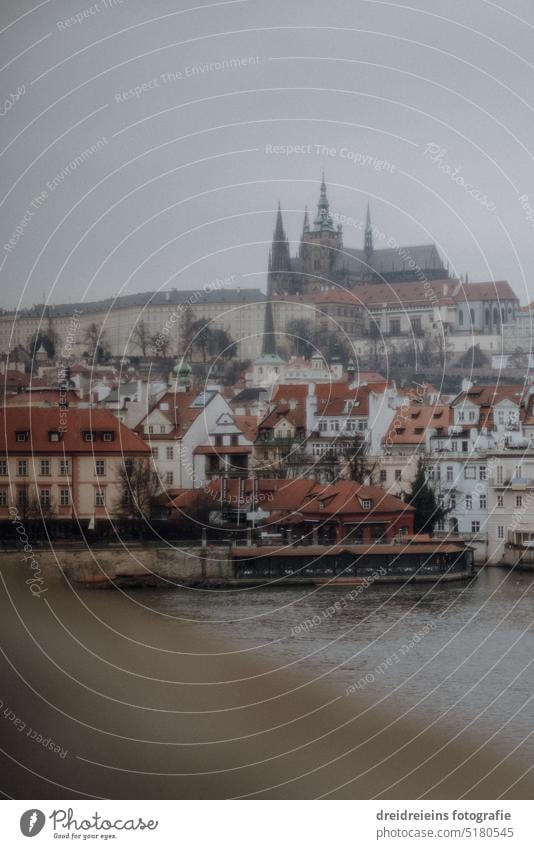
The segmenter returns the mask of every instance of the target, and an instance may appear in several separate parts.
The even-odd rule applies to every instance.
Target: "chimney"
[[[311,381],[308,385],[308,392],[306,400],[306,433],[308,437],[314,430],[317,406],[316,388],[316,384]]]

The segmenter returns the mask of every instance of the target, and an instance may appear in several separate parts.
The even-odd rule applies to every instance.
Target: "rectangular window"
[[[153,472],[151,477],[152,483],[153,486],[156,487],[159,485],[159,478],[157,473],[155,472]]]
[[[66,507],[70,506],[70,494],[69,489],[62,488],[60,491],[60,507]]]
[[[487,507],[487,498],[485,494],[481,494],[479,497],[479,502],[480,510],[485,510]]]
[[[465,415],[464,411],[458,411],[458,419],[456,419],[460,422],[464,422],[465,420]]]
[[[463,441],[462,442],[462,452],[466,453],[469,449],[468,442],[467,440]]]
[[[497,465],[496,468],[496,481],[498,484],[502,484],[504,480],[504,467],[501,465]]]
[[[48,459],[41,459],[40,462],[40,475],[43,476],[50,476],[51,471],[50,470],[50,460]]]
[[[106,472],[105,467],[105,460],[101,459],[97,459],[95,462],[95,470],[96,476],[105,476]]]
[[[159,457],[159,450],[157,446],[153,446],[155,447],[152,447],[152,456],[154,459],[158,459]]]
[[[161,425],[160,424],[159,429],[160,434],[165,434],[166,430],[166,426],[165,425]]]
[[[68,476],[70,473],[70,463],[69,459],[60,459],[59,466],[59,474],[62,476]]]
[[[486,480],[486,466],[480,466],[479,469],[479,479],[482,480]]]
[[[522,497],[521,495],[517,495],[516,498],[516,507],[522,507]]]
[[[8,466],[7,459],[3,458],[1,459],[0,460],[0,476],[7,476],[8,472]]]
[[[174,483],[174,473],[172,472],[166,472],[165,481],[167,486],[172,486]]]
[[[372,507],[372,503],[371,499],[362,499],[362,506],[364,510],[370,510]]]
[[[41,507],[49,507],[51,502],[50,493],[50,489],[46,488],[39,491],[39,499]]]
[[[215,437],[214,444],[219,447],[223,446],[223,435],[219,434],[218,433]]]
[[[435,478],[435,471],[434,466],[429,466],[428,471],[428,475],[430,480],[434,480]]]
[[[114,432],[112,431],[104,431],[103,434],[103,441],[106,442],[110,442],[114,441]]]
[[[105,505],[105,491],[103,490],[96,489],[95,492],[95,506],[98,507],[104,507]]]
[[[450,482],[453,481],[453,467],[447,466],[446,471],[446,480]]]
[[[473,466],[465,466],[464,469],[464,479],[476,479],[476,468]]]
[[[166,449],[166,459],[169,460],[173,460],[174,458],[174,451],[173,446],[167,446]]]
[[[27,487],[19,487],[17,494],[17,501],[19,507],[25,507],[28,503],[28,491]]]
[[[94,433],[91,431],[87,431],[83,433],[83,438],[85,442],[90,442],[88,443],[94,442]]]
[[[451,510],[455,510],[456,508],[456,496],[453,492],[450,497],[450,506]]]
[[[0,492],[0,507],[2,507],[7,506],[8,500],[8,493],[7,489],[1,487]]]
[[[19,442],[26,442],[28,439],[29,434],[28,431],[17,431],[16,436],[16,441]]]
[[[498,525],[497,528],[497,539],[501,540],[504,539],[504,526],[502,525]]]
[[[471,533],[476,534],[480,532],[480,522],[478,521],[472,521],[471,526]]]
[[[18,460],[17,469],[18,476],[27,476],[28,472],[28,467],[27,460]]]
[[[387,470],[383,469],[381,469],[380,472],[380,481],[381,483],[385,483],[387,480]]]
[[[395,481],[400,481],[402,477],[402,470],[400,469],[396,469],[395,472]]]
[[[239,442],[239,439],[237,434],[233,434],[235,435],[231,435],[231,445],[234,446],[238,446]]]
[[[154,432],[154,427],[153,425],[149,425],[148,428],[148,432],[149,434],[153,434]]]
[[[504,496],[500,495],[497,498],[497,507],[499,508],[503,508],[504,506]]]
[[[50,443],[51,442],[59,442],[60,440],[60,435],[59,431],[49,431],[48,438]]]
[[[465,509],[468,510],[472,510],[472,496],[470,495],[466,495],[465,498]]]
[[[401,324],[400,319],[391,319],[390,322],[390,333],[393,335],[399,335],[401,331]]]
[[[452,440],[451,443],[451,448],[452,452],[457,452],[458,447],[457,444],[457,440]]]

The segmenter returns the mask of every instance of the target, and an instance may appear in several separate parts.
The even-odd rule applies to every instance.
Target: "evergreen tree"
[[[427,477],[424,458],[420,457],[418,461],[416,473],[410,491],[407,496],[407,501],[415,508],[414,527],[416,533],[423,533],[432,534],[435,526],[445,518],[447,512],[437,499],[435,492]]]

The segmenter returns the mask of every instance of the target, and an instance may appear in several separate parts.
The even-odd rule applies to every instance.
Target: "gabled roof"
[[[162,416],[167,419],[171,426],[171,430],[165,434],[151,434],[149,439],[181,439],[188,429],[203,412],[217,394],[215,391],[202,393],[195,391],[185,392],[167,392],[156,401],[136,427],[136,432],[140,433],[144,432],[144,425],[146,421],[155,411],[159,411]]]

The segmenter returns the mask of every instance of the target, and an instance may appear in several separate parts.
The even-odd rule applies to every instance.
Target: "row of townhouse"
[[[534,539],[533,503],[534,499],[534,420],[532,414],[533,393],[523,385],[474,386],[461,393],[449,404],[422,405],[412,404],[399,410],[384,441],[384,453],[379,464],[379,483],[398,497],[406,492],[414,476],[419,459],[424,457],[428,476],[448,513],[440,530],[459,534],[473,544],[477,562],[501,563],[514,557],[508,552],[511,545],[527,543]]]
[[[400,400],[393,385],[376,374],[376,380],[356,385],[341,380],[323,384],[279,384],[274,387],[269,412],[259,424],[254,449],[254,468],[264,476],[313,477],[325,483],[350,474],[346,466],[346,458],[352,456],[356,448],[363,444],[367,453],[378,450]]]

